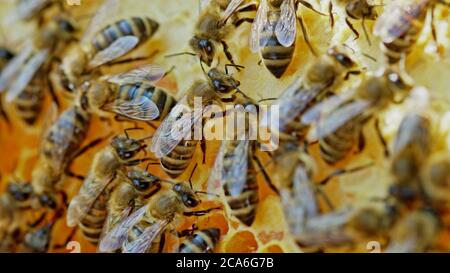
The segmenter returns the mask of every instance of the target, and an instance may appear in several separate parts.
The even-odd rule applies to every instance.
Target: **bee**
[[[52,238],[51,234],[53,226],[53,224],[47,224],[42,227],[29,231],[25,236],[21,252],[26,253],[47,253],[50,247],[50,243]]]
[[[125,172],[124,167],[138,165],[143,159],[135,159],[139,152],[143,150],[145,146],[141,140],[130,139],[126,131],[126,137],[118,136],[114,137],[108,147],[96,154],[89,173],[78,193],[71,201],[67,213],[67,226],[72,227],[78,225],[86,239],[94,245],[98,243],[107,215],[107,205],[111,195],[117,185],[118,181],[117,177],[119,173]],[[150,184],[149,180],[156,180],[156,178],[146,172],[147,184]],[[141,173],[141,181],[143,175]],[[136,175],[132,173],[129,175]]]
[[[86,81],[85,90],[83,94],[84,98],[88,105],[85,107],[98,111],[107,111],[131,119],[144,121],[157,120],[162,121],[176,104],[176,99],[165,90],[152,84],[165,76],[164,69],[156,65],[146,65],[122,74],[105,77],[93,82]]]
[[[216,228],[208,228],[196,231],[191,235],[179,246],[178,253],[211,253],[214,251],[215,247],[218,242],[220,238],[220,229]]]
[[[194,154],[198,142],[202,142],[202,149],[204,150],[204,142],[199,140],[192,139],[191,135],[194,130],[194,126],[203,120],[203,116],[212,109],[208,107],[213,103],[221,103],[221,99],[231,95],[237,91],[240,84],[233,76],[222,72],[215,68],[213,68],[206,74],[207,78],[206,82],[197,80],[187,91],[185,95],[180,99],[160,125],[152,138],[152,144],[149,150],[154,153],[156,157],[160,159],[161,166],[170,177],[175,178],[181,175],[189,165]],[[201,111],[194,111],[194,104],[196,96],[202,99],[201,105],[205,108]],[[205,153],[203,153],[203,160],[205,160]]]
[[[356,89],[345,94],[333,96],[315,105],[302,116],[302,122],[306,124],[312,124],[309,122],[316,119],[320,120],[315,129],[309,132],[310,139],[318,139],[320,148],[321,157],[328,164],[333,165],[342,160],[352,150],[354,146],[358,147],[358,151],[362,151],[365,146],[365,140],[362,130],[363,126],[371,120],[375,118],[375,126],[380,142],[384,145],[385,155],[389,155],[386,143],[379,128],[377,113],[385,109],[393,103],[400,103],[399,98],[404,99],[412,87],[399,73],[391,69],[386,69],[382,75],[366,76]],[[322,114],[323,119],[319,119]],[[323,109],[327,110],[320,113]]]
[[[325,15],[316,10],[306,1],[288,0],[261,0],[258,9],[255,20],[252,25],[250,41],[250,47],[253,53],[260,52],[263,62],[266,67],[276,78],[280,78],[285,72],[292,60],[295,49],[296,32],[297,28],[296,24],[298,19],[303,32],[303,37],[306,43],[315,56],[316,54],[309,40],[304,22],[302,18],[296,14],[299,3],[317,13]]]
[[[389,188],[390,195],[396,198],[400,203],[411,202],[421,196],[420,171],[427,161],[431,152],[431,123],[429,119],[422,114],[416,113],[410,113],[403,118],[394,141],[394,146],[391,163],[391,172],[394,178],[394,184]]]
[[[338,0],[341,4],[345,4],[345,9],[347,17],[346,17],[345,21],[348,27],[351,29],[355,36],[355,40],[359,38],[359,34],[349,19],[356,20],[361,20],[363,31],[369,45],[371,45],[370,39],[365,24],[366,20],[374,21],[378,18],[378,14],[375,8],[379,6],[374,4],[369,0]],[[333,27],[334,23],[334,16],[332,11],[333,9],[333,4],[330,0],[330,16]]]
[[[278,106],[279,110],[279,136],[281,140],[293,141],[297,140],[302,141],[308,132],[309,127],[301,123],[301,115],[318,102],[323,100],[330,93],[333,86],[339,86],[340,83],[351,74],[356,74],[360,72],[355,69],[356,65],[343,46],[333,46],[309,68],[304,76],[299,78],[290,86],[286,89],[283,93],[273,104]],[[261,121],[261,127],[267,126],[268,121],[267,119],[268,115],[264,115]]]
[[[110,63],[125,55],[148,40],[157,32],[159,25],[155,20],[147,17],[133,17],[119,20],[106,26],[99,30],[98,28],[111,14],[118,13],[119,0],[106,0],[98,10],[82,38],[81,45],[77,47],[64,58],[58,70],[61,84],[69,94],[75,92],[79,84],[80,79],[87,75],[93,74],[94,70],[104,65]],[[117,63],[124,63],[127,61],[123,60]],[[132,58],[130,61],[136,60]]]
[[[90,115],[79,106],[75,105],[63,112],[47,131],[42,141],[40,154],[38,162],[32,172],[32,184],[34,193],[38,196],[39,203],[44,207],[56,208],[56,202],[54,194],[60,181],[64,173],[70,176],[73,176],[68,169],[73,159],[78,156],[88,148],[98,143],[96,139],[81,150],[81,145],[85,138],[90,122]],[[64,199],[65,194],[61,191]]]
[[[443,152],[432,155],[422,172],[421,179],[422,180],[421,184],[427,200],[430,204],[430,206],[434,208],[438,211],[443,210],[448,207],[449,203],[449,197],[448,193],[450,188],[450,158],[448,153]]]
[[[374,34],[382,39],[381,47],[387,59],[389,64],[396,64],[411,51],[411,49],[415,44],[424,26],[427,13],[435,7],[435,5],[440,4],[448,5],[449,4],[439,0],[402,0],[398,1],[392,1],[385,9],[376,22],[374,30]],[[433,36],[436,40],[436,36],[433,22],[431,21]]]
[[[67,16],[62,15],[56,17],[52,20],[29,41],[24,47],[6,66],[3,70],[0,76],[0,92],[7,91],[6,98],[7,102],[15,101],[16,107],[21,117],[26,123],[31,124],[35,122],[42,107],[43,97],[43,84],[48,85],[50,93],[55,103],[59,104],[52,85],[47,76],[50,73],[52,61],[63,43],[72,40],[76,31],[74,25]]]
[[[435,212],[425,208],[423,208],[412,212],[403,217],[394,227],[390,235],[390,242],[386,249],[386,253],[407,253],[424,252],[428,249],[433,246],[434,241],[435,241],[440,230],[440,221],[438,216]]]
[[[14,53],[9,50],[6,48],[0,47],[0,74],[1,74],[3,69],[7,64],[14,56]],[[0,117],[4,117],[2,118],[8,123],[10,122],[9,117],[3,107],[2,98],[2,96],[0,96]]]
[[[215,209],[221,208],[212,208],[205,210],[190,211],[200,204],[201,200],[197,197],[197,193],[185,183],[174,183],[171,190],[165,192],[149,203],[136,211],[124,220],[116,225],[100,242],[99,249],[102,252],[111,252],[120,249],[125,253],[131,253],[162,252],[164,245],[164,237],[168,226],[174,222],[176,217],[181,215],[188,216],[201,216]]]
[[[242,5],[243,0],[232,0],[218,1],[214,0],[209,2],[208,5],[204,4],[200,15],[195,26],[194,36],[190,39],[189,44],[195,53],[200,59],[204,63],[209,67],[212,63],[216,54],[216,48],[217,44],[221,44],[225,54],[230,63],[234,64],[233,58],[225,39],[235,27],[239,27],[242,23],[252,21],[248,18],[238,18],[234,16],[236,13],[245,11],[255,5],[253,3]],[[232,24],[227,24],[228,19],[232,18]]]

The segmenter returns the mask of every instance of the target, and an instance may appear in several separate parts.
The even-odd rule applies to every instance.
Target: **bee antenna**
[[[148,139],[154,138],[153,137],[153,135],[151,135],[146,137],[145,137],[138,140],[140,142],[142,142]]]
[[[198,55],[192,52],[181,52],[179,53],[178,53],[166,55],[163,57],[168,58],[175,57],[185,55],[196,56]]]
[[[244,69],[245,67],[241,65],[231,64],[225,64],[225,71],[227,75],[229,74],[228,71],[228,67],[232,67],[237,68],[235,69],[239,71],[239,69]]]
[[[128,132],[130,131],[137,130],[143,130],[143,128],[139,127],[135,127],[131,128],[128,128],[124,129],[124,133],[126,136],[128,140],[129,138]]]
[[[199,59],[201,68],[204,74],[207,75],[206,71],[201,60],[202,59]]]

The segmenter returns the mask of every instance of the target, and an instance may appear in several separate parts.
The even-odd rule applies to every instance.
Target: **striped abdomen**
[[[43,74],[39,72],[24,90],[22,91],[14,102],[17,110],[17,112],[20,118],[29,125],[33,125],[38,118],[41,111],[44,98],[43,86],[44,82]]]
[[[242,156],[248,156],[248,164],[247,173],[241,175],[246,175],[246,182],[241,191],[240,194],[230,194],[235,191],[234,188],[241,185],[235,185],[236,182],[224,176],[223,186],[226,200],[231,210],[231,213],[243,223],[249,226],[253,223],[256,215],[256,209],[259,202],[258,187],[256,176],[256,172],[253,163],[250,153]],[[233,148],[224,153],[223,166],[223,173],[229,173],[228,168],[232,167],[231,164],[227,158],[235,157]]]
[[[274,11],[269,13],[269,19],[270,23],[267,28],[262,31],[260,35],[260,46],[261,56],[265,66],[275,77],[280,78],[288,67],[293,57],[295,49],[295,43],[288,47],[285,47],[279,43],[277,38],[275,34],[275,26],[279,19],[280,13],[279,11]]]
[[[410,53],[412,46],[414,46],[424,26],[425,21],[428,8],[428,4],[423,5],[419,5],[414,7],[415,9],[410,11],[410,13],[403,13],[399,19],[398,17],[398,23],[390,27],[389,33],[396,33],[399,27],[398,25],[408,24],[409,26],[408,30],[393,41],[389,43],[382,43],[381,48],[388,60],[389,64],[395,64],[401,59],[402,55]]]
[[[190,163],[194,154],[197,144],[198,140],[182,140],[175,148],[175,149],[165,156],[160,159],[160,164],[165,172],[171,177],[175,178],[179,176],[186,170]]]
[[[89,212],[79,224],[79,228],[80,228],[86,240],[95,245],[97,245],[99,241],[100,236],[102,232],[108,212],[107,207],[108,201],[110,198],[111,194],[117,184],[111,182],[103,191],[95,201],[92,206]]]
[[[216,228],[210,228],[197,231],[192,235],[187,238],[179,247],[179,253],[212,253],[216,245],[220,238],[220,230]]]
[[[151,85],[139,83],[134,84],[127,84],[119,86],[117,92],[116,98],[119,99],[130,101],[140,97],[144,96],[152,100],[158,107],[160,114],[156,121],[162,121],[176,104],[177,102],[175,98],[167,93],[165,90],[155,87]]]
[[[42,152],[45,158],[50,162],[56,162],[63,166],[77,151],[85,138],[90,122],[90,118],[89,114],[78,107],[74,106],[63,112],[56,122],[51,128],[45,139]],[[59,161],[63,160],[63,162]]]
[[[159,27],[159,24],[155,21],[147,17],[134,17],[127,19],[123,19],[116,22],[105,27],[96,34],[92,39],[93,53],[94,54],[109,47],[111,44],[119,38],[125,36],[134,36],[139,38],[139,45],[143,43],[148,39],[152,37]]]

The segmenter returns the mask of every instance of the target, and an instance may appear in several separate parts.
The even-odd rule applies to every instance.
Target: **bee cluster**
[[[78,6],[62,0],[18,0],[0,5],[3,26],[25,30],[22,36],[2,30],[0,61],[0,252],[171,252],[194,253],[217,252],[362,252],[449,252],[450,156],[449,98],[447,89],[450,45],[449,2],[437,0],[399,0],[391,1],[345,0],[310,1],[290,0],[206,0],[196,1],[126,0],[82,1]],[[231,123],[233,134],[210,139],[206,133],[228,132]]]

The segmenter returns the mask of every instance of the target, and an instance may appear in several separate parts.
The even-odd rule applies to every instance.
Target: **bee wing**
[[[203,111],[193,111],[187,104],[187,98],[183,97],[171,111],[158,128],[152,139],[152,144],[150,149],[158,159],[168,154],[185,138],[192,132],[193,125],[200,121],[204,113],[208,111],[211,107],[204,107]]]
[[[222,174],[223,180],[227,183],[226,186],[229,193],[233,196],[237,196],[241,194],[245,186],[247,177],[248,163],[248,158],[249,140],[244,140],[240,141],[224,141],[228,147],[233,147],[230,149],[234,149],[234,153],[227,153],[227,155],[231,154],[231,157],[227,157],[227,159],[232,165],[226,169],[222,169]]]
[[[363,100],[358,100],[346,105],[342,106],[325,118],[320,121],[317,125],[315,129],[310,131],[311,135],[309,137],[313,139],[316,139],[324,137],[334,132],[340,128],[345,124],[362,113],[370,106],[370,102]]]
[[[169,223],[169,220],[158,220],[148,227],[133,241],[129,243],[124,243],[122,250],[123,253],[146,253],[154,240],[164,231]]]
[[[97,53],[89,63],[90,67],[93,68],[100,66],[116,59],[126,54],[131,50],[136,47],[139,42],[138,38],[134,36],[123,36],[114,41],[110,46],[103,50]]]
[[[154,120],[160,115],[158,107],[149,97],[142,96],[130,101],[119,99],[106,106],[106,108],[110,108],[114,112],[134,120],[147,121]]]
[[[113,222],[110,217],[111,217],[111,213],[108,213],[108,217],[103,227],[100,237],[100,241],[102,241],[106,234],[108,234],[112,229],[115,225],[113,224],[118,223],[119,223],[123,221],[128,217],[129,217],[133,209],[133,206],[129,205],[131,206],[129,206],[121,211],[119,215],[118,214],[116,219],[115,217]],[[99,252],[100,252],[99,248],[98,251]]]
[[[8,63],[4,68],[1,73],[0,76],[0,92],[4,92],[11,83],[13,79],[17,76],[17,74],[25,63],[29,58],[31,55],[33,51],[33,47],[31,43],[27,43],[27,44],[23,50],[10,61]]]
[[[103,2],[97,10],[95,16],[90,20],[89,25],[83,35],[82,40],[82,44],[88,44],[93,35],[108,21],[108,18],[114,17],[114,15],[118,13],[119,9],[119,0],[104,0]]]
[[[226,146],[226,145],[225,141],[222,141],[221,146],[215,160],[214,165],[210,174],[210,177],[208,178],[207,187],[207,191],[211,193],[217,193],[218,191],[222,186],[222,182],[223,182],[222,178],[223,164],[224,150]],[[208,197],[213,199],[215,198],[213,197]]]
[[[295,42],[296,36],[296,21],[297,17],[294,2],[294,0],[284,0],[281,6],[281,12],[280,19],[277,24],[275,28],[275,34],[277,38],[281,45],[285,47],[289,47]]]
[[[294,174],[293,183],[293,189],[296,196],[297,200],[299,200],[303,206],[302,207],[308,217],[313,217],[319,215],[319,209],[314,186],[307,172],[303,166],[298,166]]]
[[[380,37],[384,43],[389,43],[393,42],[397,38],[401,37],[408,32],[415,20],[422,13],[423,9],[427,7],[429,0],[397,0],[395,1],[391,1],[377,20],[374,29],[374,34]]]
[[[100,180],[96,179],[91,172],[87,178],[84,182],[77,195],[72,199],[68,208],[67,215],[67,224],[69,227],[73,227],[77,225],[86,215],[89,211],[91,209],[92,205],[108,184],[112,182],[112,177],[108,177],[104,179]]]
[[[17,19],[22,20],[27,20],[33,17],[34,16],[51,1],[49,0],[37,0],[33,1],[19,1],[15,9],[15,15]]]
[[[230,16],[236,12],[236,11],[241,5],[244,1],[245,0],[231,0],[222,15],[221,24],[223,24],[228,20]]]
[[[256,17],[253,23],[252,23],[250,39],[250,46],[251,50],[255,53],[259,51],[260,45],[260,34],[265,26],[268,24],[267,14],[268,12],[268,5],[267,0],[261,0],[257,11]]]
[[[36,73],[48,58],[49,54],[49,50],[47,49],[41,51],[37,53],[27,62],[25,66],[21,72],[9,88],[7,93],[6,100],[8,102],[12,102],[26,87],[29,83],[34,77]]]
[[[99,247],[99,252],[111,252],[116,250],[122,247],[122,245],[127,238],[129,229],[135,225],[144,215],[148,209],[149,205],[147,205],[142,207],[136,211],[112,228],[110,232],[106,233],[104,237],[100,242]]]
[[[127,72],[112,76],[112,77],[108,78],[108,82],[119,84],[131,84],[139,82],[145,82],[152,83],[157,81],[161,79],[165,74],[165,69],[159,65],[153,64],[148,64],[150,65],[145,65],[132,70]]]

